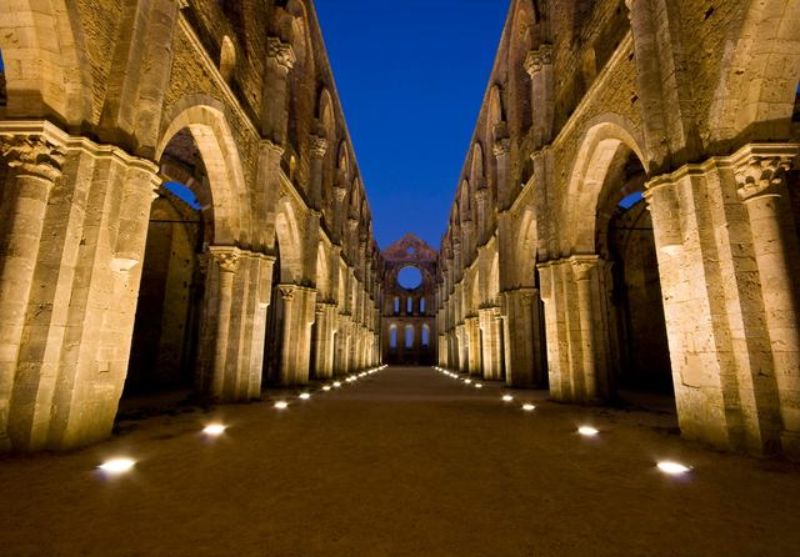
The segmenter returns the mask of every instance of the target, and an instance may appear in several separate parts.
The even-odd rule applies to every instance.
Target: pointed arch
[[[214,217],[214,242],[219,245],[233,245],[239,243],[248,243],[250,238],[250,218],[248,208],[250,204],[238,149],[222,108],[218,102],[212,99],[200,96],[185,98],[172,109],[173,115],[161,136],[156,153],[156,159],[161,159],[171,139],[184,129],[189,130],[196,143],[207,172],[212,197]]]
[[[281,284],[299,284],[303,276],[303,249],[301,233],[294,208],[288,197],[283,197],[278,203],[275,224],[275,230],[281,257]]]
[[[484,169],[485,167],[484,152],[483,148],[480,142],[476,142],[473,147],[470,170],[470,176],[469,180],[475,189],[480,189],[485,186],[485,176]]]

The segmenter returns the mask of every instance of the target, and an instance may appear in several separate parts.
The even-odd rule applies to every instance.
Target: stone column
[[[0,449],[8,448],[11,443],[6,433],[19,353],[22,341],[22,335],[43,228],[43,224],[50,193],[56,180],[60,177],[65,154],[63,146],[42,136],[0,137],[0,148],[4,159],[11,169],[5,185],[4,202],[0,209],[4,231],[0,240],[3,251],[0,255],[2,263],[0,274]]]
[[[489,206],[489,189],[485,187],[477,190],[475,193],[477,205],[477,231],[478,245],[483,246],[488,241],[487,234],[487,222]]]
[[[554,96],[554,72],[552,46],[544,43],[538,50],[530,52],[525,60],[525,68],[531,78],[532,87],[531,98],[533,109],[533,121],[534,149],[538,149],[550,143],[552,139],[555,109]]]
[[[322,192],[324,173],[324,159],[328,149],[328,142],[326,138],[319,136],[312,136],[311,154],[312,160],[311,166],[312,182],[310,196],[310,204],[312,209],[320,210],[322,202]]]
[[[500,314],[499,308],[493,307],[486,307],[479,310],[480,329],[483,338],[482,342],[483,364],[483,377],[488,380],[502,380],[502,374],[500,326],[498,319]]]
[[[769,147],[763,153],[750,153],[738,163],[736,171],[739,188],[738,192],[747,209],[766,314],[766,328],[769,335],[780,402],[780,411],[783,422],[782,445],[786,453],[800,455],[800,333],[798,329],[797,284],[797,251],[795,231],[790,228],[791,210],[786,181],[786,173],[791,169],[798,150],[796,146],[770,153]]]
[[[478,316],[468,316],[465,321],[467,340],[467,368],[470,375],[477,377],[482,376],[481,363],[481,350],[480,327],[480,321]]]
[[[287,132],[289,95],[288,84],[288,75],[296,60],[292,47],[288,44],[275,37],[268,37],[267,42],[267,63],[264,78],[264,91],[262,105],[262,135],[277,145],[284,146]]]
[[[279,288],[284,309],[284,325],[280,383],[285,386],[308,384],[309,378],[311,339],[311,327],[314,321],[316,304],[316,290],[292,284],[281,284]]]
[[[543,349],[539,342],[541,335],[539,313],[539,294],[536,288],[520,288],[504,293],[506,313],[506,317],[504,329],[506,356],[506,381],[509,386],[518,387],[527,387],[544,384],[544,371],[541,367],[537,353]]]
[[[496,159],[497,177],[497,188],[499,200],[498,206],[501,210],[508,209],[514,201],[514,185],[510,183],[508,175],[508,164],[510,144],[510,140],[505,137],[496,138],[493,148],[493,153]]]
[[[222,400],[224,396],[224,391],[229,342],[234,278],[239,265],[240,253],[237,248],[214,246],[209,248],[209,254],[218,272],[218,282],[216,296],[216,324],[214,348],[214,362],[209,385],[209,394],[213,399]]]
[[[465,327],[463,323],[456,326],[457,351],[458,361],[458,370],[461,372],[468,372],[467,353],[467,341]]]
[[[317,303],[316,313],[317,335],[316,360],[315,364],[316,376],[317,379],[327,379],[333,377],[334,371],[334,346],[333,342],[334,328],[334,322],[336,318],[336,303],[328,302]]]

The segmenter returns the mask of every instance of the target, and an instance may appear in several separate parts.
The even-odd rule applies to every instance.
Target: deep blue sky
[[[437,249],[446,226],[460,171],[464,162],[499,42],[508,7],[508,0],[316,0],[316,5],[338,89],[372,210],[376,238],[382,249],[412,231]]]

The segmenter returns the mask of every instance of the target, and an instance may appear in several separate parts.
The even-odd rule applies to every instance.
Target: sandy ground
[[[800,467],[781,462],[716,453],[680,440],[669,415],[564,406],[543,402],[543,395],[516,393],[515,403],[502,403],[500,385],[477,390],[427,369],[392,368],[340,391],[317,395],[282,412],[266,403],[152,418],[125,425],[124,433],[103,444],[70,454],[6,458],[0,462],[0,551],[1,555],[178,556],[234,555],[285,556],[662,556],[800,556]],[[104,478],[94,469],[105,457],[127,454],[139,461],[131,474],[113,479]],[[659,474],[654,465],[659,458],[675,458],[695,467],[689,476],[678,480]],[[197,430],[214,418],[223,419],[231,428],[215,442],[202,439]],[[575,433],[576,426],[589,422],[602,430],[599,438],[585,439]],[[538,398],[533,414],[521,411],[520,402]]]

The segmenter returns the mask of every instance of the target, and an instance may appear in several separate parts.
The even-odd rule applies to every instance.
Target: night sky
[[[446,229],[449,212],[491,71],[508,7],[508,0],[405,0],[390,2],[379,0],[316,0],[316,5],[338,89],[372,210],[376,237],[381,247],[385,248],[408,232],[413,232],[437,249]]]

